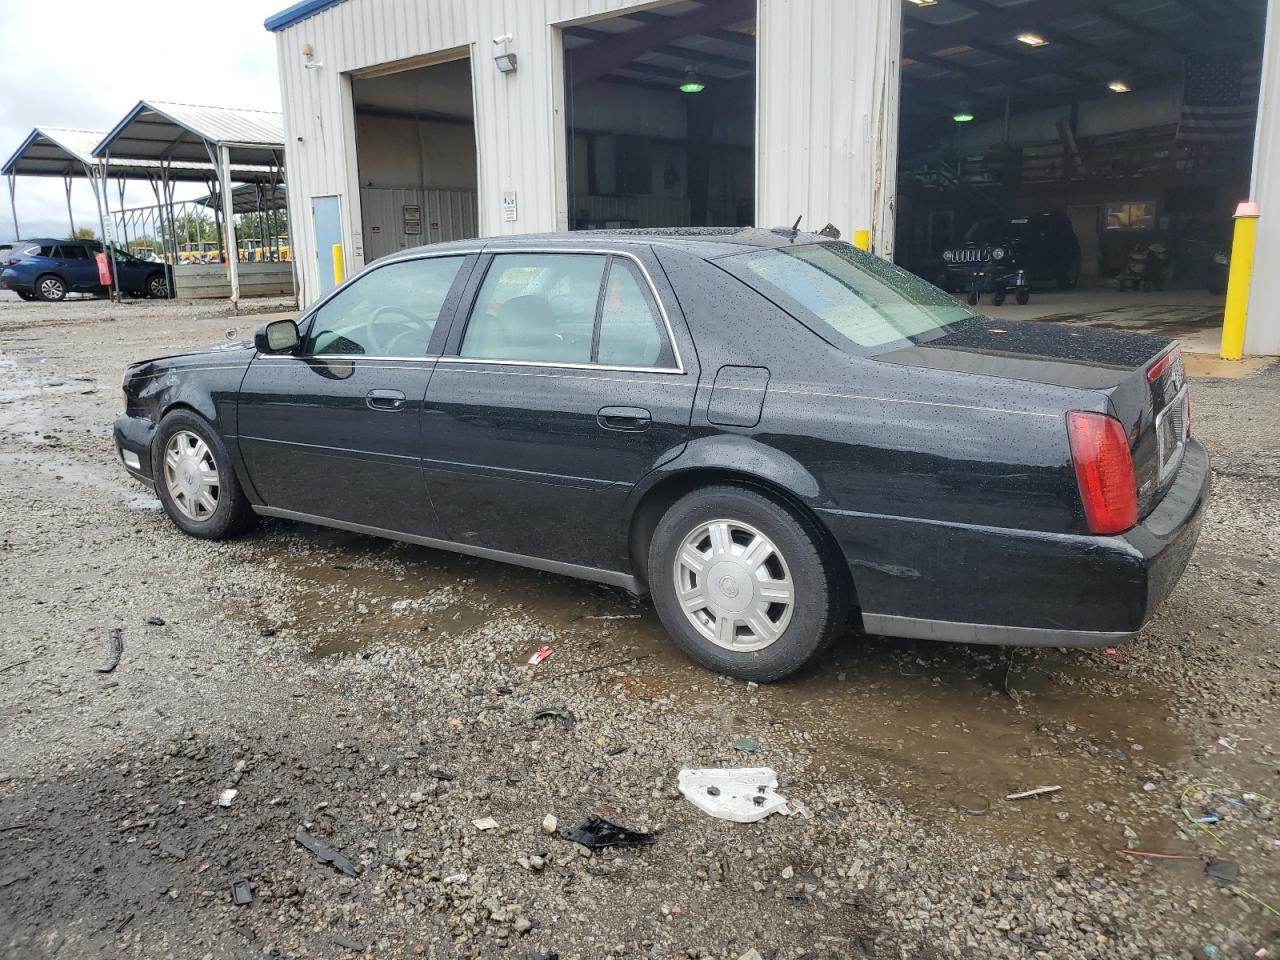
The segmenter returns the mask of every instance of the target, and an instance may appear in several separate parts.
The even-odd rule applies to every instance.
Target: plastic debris
[[[572,728],[576,723],[576,719],[572,712],[566,708],[545,708],[534,714],[533,720],[536,721],[547,719],[553,719],[557,721],[566,729]]]
[[[1206,866],[1206,873],[1213,879],[1225,884],[1230,884],[1239,880],[1240,870],[1239,864],[1227,858],[1215,857]]]
[[[231,889],[231,896],[233,904],[238,905],[246,905],[251,903],[254,898],[249,881],[243,879],[233,882]]]
[[[1025,791],[1013,793],[1006,796],[1006,800],[1011,801],[1020,800],[1058,792],[1063,788],[1059,785],[1054,785],[1050,786],[1042,786],[1030,789]]]
[[[655,838],[650,834],[631,831],[593,815],[585,818],[560,833],[563,839],[578,843],[591,849],[615,846],[632,846],[653,844]]]
[[[704,812],[714,817],[740,823],[756,822],[776,812],[788,815],[794,812],[785,797],[776,793],[777,775],[771,768],[711,768],[707,769],[682,769],[678,776],[678,789],[687,799]]]
[[[106,660],[100,665],[95,668],[98,673],[110,673],[116,668],[122,657],[124,646],[122,629],[116,628],[110,631],[108,638],[108,650]]]
[[[151,616],[146,619],[145,624],[151,626],[162,626],[166,625],[166,621],[162,618],[158,616]]]
[[[760,748],[761,744],[758,738],[746,735],[736,736],[730,743],[733,749],[746,754],[755,754]]]
[[[218,805],[222,807],[230,807],[238,794],[238,790],[234,788],[227,788],[222,791],[218,798]]]
[[[499,825],[497,821],[491,817],[478,819],[473,821],[473,825],[477,830],[484,831],[489,831],[498,829]]]
[[[308,832],[306,826],[300,826],[295,833],[295,841],[313,854],[320,863],[329,864],[347,876],[356,877],[357,871],[354,864],[343,854]]]
[[[553,654],[553,649],[548,645],[543,644],[531,656],[527,662],[531,665],[538,665]]]
[[[366,944],[359,940],[339,934],[332,937],[334,944],[358,953],[363,953],[366,949]]]

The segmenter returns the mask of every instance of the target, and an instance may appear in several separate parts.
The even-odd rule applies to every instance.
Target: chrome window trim
[[[633,372],[675,374],[684,375],[686,370],[668,313],[651,275],[640,258],[631,252],[611,248],[537,246],[523,247],[501,246],[487,249],[483,252],[495,257],[507,254],[544,254],[593,255],[623,257],[632,261],[639,269],[658,308],[675,360],[675,367],[639,367],[593,364],[474,358],[460,356],[461,339],[458,346],[459,355],[439,357],[440,362],[545,367],[568,369],[607,370],[617,372]],[[470,311],[465,319],[470,322]]]

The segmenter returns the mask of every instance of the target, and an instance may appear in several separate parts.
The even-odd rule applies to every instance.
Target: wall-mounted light
[[[1017,41],[1032,47],[1040,47],[1045,45],[1049,42],[1043,37],[1038,34],[1028,32],[1020,34],[1016,37]]]
[[[1108,89],[1115,93],[1120,94],[1131,92],[1131,87],[1125,81],[1113,81],[1108,84]]]
[[[678,86],[680,91],[687,94],[694,94],[702,92],[705,88],[699,73],[695,67],[690,66],[686,68],[684,81]]]
[[[517,55],[508,50],[507,46],[514,37],[509,33],[493,38],[493,43],[503,48],[501,52],[495,56],[494,61],[500,73],[508,74],[517,72],[518,60]]]
[[[301,51],[304,61],[303,65],[304,69],[319,69],[323,67],[323,63],[314,60],[315,53],[313,45],[309,42],[305,42],[302,46]]]

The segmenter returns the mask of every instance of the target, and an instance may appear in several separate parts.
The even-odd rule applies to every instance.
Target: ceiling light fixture
[[[679,90],[684,93],[689,94],[695,94],[701,92],[706,88],[696,68],[691,66],[686,68],[684,82],[679,85]]]
[[[1114,93],[1121,94],[1131,92],[1131,87],[1125,81],[1114,81],[1108,84],[1108,88]]]
[[[973,114],[968,109],[961,109],[952,116],[953,121],[960,124],[972,122],[975,118]]]
[[[1023,33],[1018,35],[1016,39],[1020,42],[1032,47],[1038,47],[1046,45],[1049,42],[1043,37],[1034,33]]]
[[[909,0],[909,2],[918,7],[925,7],[937,5],[938,0]]]

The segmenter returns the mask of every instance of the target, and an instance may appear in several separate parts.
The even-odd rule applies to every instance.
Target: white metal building
[[[1023,111],[1072,98],[1116,74],[1140,86],[1183,84],[1161,68],[1198,52],[1198,34],[1210,35],[1219,2],[1236,8],[1236,28],[1257,40],[1263,30],[1260,0],[1033,0],[998,4],[979,0],[696,0],[303,0],[265,22],[276,35],[284,108],[292,240],[304,305],[333,286],[333,247],[340,245],[348,274],[393,249],[452,238],[611,226],[789,225],[798,219],[811,231],[831,222],[847,240],[864,230],[875,253],[893,257],[900,171],[899,141],[919,114],[945,109],[947,122],[971,112],[959,93],[961,79],[980,89],[986,72],[1004,72],[1004,145]],[[1280,196],[1267,160],[1280,155],[1278,18],[1268,15],[1257,123],[1252,190],[1261,207],[1259,265],[1280,254]],[[1246,351],[1280,354],[1280,277],[1261,267],[1255,274]],[[1056,92],[1024,57],[1044,57],[1077,88]],[[1061,123],[1048,129],[1077,153],[1080,147]],[[910,42],[904,55],[904,9]]]

